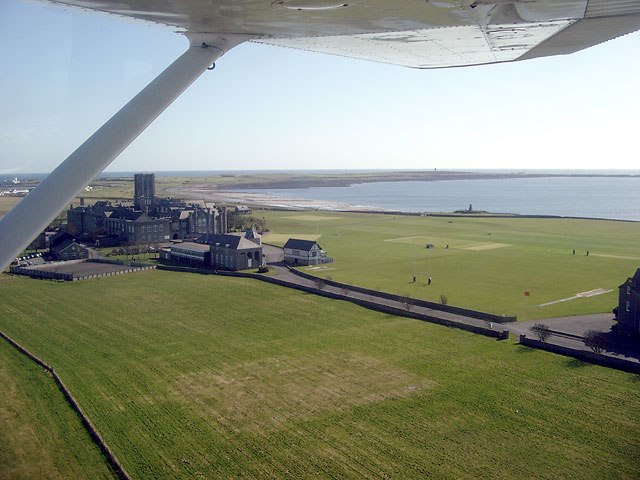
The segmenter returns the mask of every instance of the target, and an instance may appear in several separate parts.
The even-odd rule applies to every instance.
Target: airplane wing
[[[205,0],[59,0],[60,3],[173,26],[187,34],[217,33],[249,35],[260,43],[420,68],[438,68],[504,62],[571,53],[640,29],[640,0],[222,0],[217,1]]]

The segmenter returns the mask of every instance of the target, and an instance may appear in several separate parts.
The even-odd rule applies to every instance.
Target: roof
[[[244,237],[248,239],[260,239],[261,237],[261,235],[254,229],[256,228],[251,228],[245,231]]]
[[[57,232],[52,236],[50,238],[49,243],[50,241],[50,246],[53,247],[59,244],[69,241],[74,240],[75,237],[69,233],[63,230],[60,230]]]
[[[255,243],[241,236],[234,235],[230,234],[215,234],[213,235],[209,235],[208,242],[212,245],[220,245],[237,250],[245,250],[250,249],[261,248]]]
[[[299,250],[308,251],[312,249],[315,244],[320,248],[316,241],[299,239],[290,238],[283,247],[286,248]]]
[[[638,268],[635,273],[633,277],[628,277],[624,283],[617,288],[623,288],[627,286],[628,285],[632,285],[635,291],[636,290],[640,290],[640,268]]]
[[[123,219],[131,221],[135,221],[139,219],[142,215],[146,215],[141,211],[132,209],[124,207],[119,207],[114,210],[109,218],[118,219]]]
[[[179,249],[195,251],[200,252],[208,252],[210,249],[210,245],[192,242],[183,242],[171,246],[171,250],[175,249]]]
[[[80,244],[76,244],[75,239],[66,239],[62,241],[49,248],[54,252],[61,252],[68,248],[70,246],[74,244],[79,247],[83,249],[86,249],[86,247]]]

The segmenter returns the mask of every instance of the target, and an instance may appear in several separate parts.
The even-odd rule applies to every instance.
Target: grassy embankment
[[[322,212],[285,212],[261,211],[253,214],[266,217],[268,226],[275,234],[264,237],[264,241],[281,245],[290,237],[317,238],[321,245],[335,261],[324,269],[313,270],[314,274],[353,284],[439,302],[441,293],[446,295],[450,304],[501,314],[517,314],[521,320],[610,311],[617,303],[617,287],[640,266],[640,257],[637,246],[640,242],[640,223],[559,219],[440,217],[424,217]],[[613,290],[605,294],[558,303],[542,307],[538,305],[571,297],[595,289]],[[415,265],[417,283],[411,283]],[[426,286],[427,276],[432,276],[433,284]],[[436,248],[426,249],[426,243],[432,243]]]
[[[220,278],[157,271],[67,284],[16,278],[1,285],[0,327],[55,367],[126,468],[136,478],[428,478],[639,478],[640,426],[637,415],[640,405],[638,377],[446,328],[368,311],[347,303],[329,300],[245,279]],[[47,424],[37,416],[24,422],[37,430],[48,430]],[[19,446],[9,443],[7,456]],[[22,372],[9,370],[9,376],[20,377]]]

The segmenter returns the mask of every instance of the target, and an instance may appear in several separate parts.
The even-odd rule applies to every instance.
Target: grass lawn
[[[268,234],[263,241],[282,245],[286,240],[283,235],[321,235],[318,241],[334,260],[329,269],[316,274],[340,281],[438,302],[442,294],[446,295],[450,304],[501,314],[515,314],[522,320],[590,313],[609,312],[617,303],[617,287],[640,266],[640,223],[607,221],[556,219],[443,217],[425,217],[343,213],[335,214],[333,219],[325,212],[299,212],[300,218],[293,212],[261,211],[255,215],[266,217],[268,227],[274,232],[273,243]],[[605,294],[543,306],[539,306],[596,289],[612,290]],[[431,286],[426,285],[429,275],[434,280]],[[312,216],[316,215],[322,219],[314,223]],[[435,248],[424,248],[427,243],[433,244]],[[415,271],[417,283],[411,282]]]
[[[80,282],[61,283],[0,276],[0,328],[53,365],[133,478],[519,478],[591,478],[634,479],[640,477],[640,386],[639,377],[447,328],[372,312],[352,305],[250,280],[156,271]],[[26,366],[3,370],[11,383],[23,378]],[[25,423],[40,431],[50,429],[43,419],[26,417]],[[24,395],[3,401],[14,409]],[[3,461],[0,477],[7,477]],[[79,446],[89,440],[71,441]]]
[[[49,375],[2,339],[0,343],[0,383],[2,390],[0,397],[0,478],[7,479],[112,479],[116,478],[82,426],[78,418],[68,405]]]

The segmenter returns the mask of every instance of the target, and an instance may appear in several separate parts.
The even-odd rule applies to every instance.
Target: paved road
[[[532,326],[538,323],[548,326],[554,333],[545,341],[589,352],[590,348],[584,345],[582,338],[574,338],[584,336],[585,331],[592,330],[603,332],[608,345],[602,353],[608,355],[616,356],[640,362],[640,340],[618,335],[611,330],[616,323],[612,313],[598,314],[553,318],[508,324],[507,328],[516,335],[524,334],[529,337],[536,338],[531,330]]]
[[[552,343],[580,350],[590,351],[589,347],[585,346],[580,337],[588,330],[597,330],[605,333],[609,345],[602,354],[621,357],[640,362],[640,342],[616,335],[610,331],[615,322],[612,314],[601,314],[555,318],[522,322],[502,323],[494,323],[462,315],[450,313],[414,305],[409,311],[458,323],[501,331],[506,330],[517,336],[522,334],[535,338],[531,328],[535,323],[543,323],[556,333],[552,334],[546,341]],[[402,310],[406,309],[405,303],[381,297],[374,294],[366,294],[324,284],[323,290],[344,297],[364,300],[373,303],[396,308]],[[318,288],[314,280],[307,279],[293,273],[285,266],[270,264],[275,276],[279,279],[286,282],[313,288]]]

